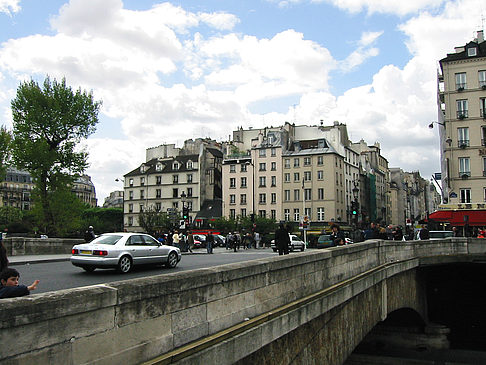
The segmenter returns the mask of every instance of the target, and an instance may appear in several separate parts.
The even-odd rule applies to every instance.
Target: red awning
[[[441,222],[447,222],[454,226],[463,226],[467,223],[471,226],[486,226],[486,210],[445,210],[441,211],[437,211],[429,215],[429,220]]]

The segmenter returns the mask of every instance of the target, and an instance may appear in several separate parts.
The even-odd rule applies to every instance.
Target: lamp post
[[[354,186],[352,190],[354,201],[353,199],[352,206],[352,211],[353,219],[354,231],[355,233],[358,227],[359,202],[359,190],[358,185],[359,187],[359,182],[355,181],[352,182]],[[355,235],[354,239],[356,239],[357,235],[356,236],[356,232]]]
[[[183,229],[188,229],[189,221],[188,206],[186,209],[187,194],[186,196],[185,192],[182,192],[180,196],[182,204],[182,217],[184,221],[184,225]]]
[[[123,186],[122,206],[122,221],[121,228],[123,232],[124,230],[124,224],[125,208],[124,210],[125,204],[125,193],[124,195],[125,185],[124,187],[125,180],[122,178],[115,178],[115,181],[118,182],[122,182]]]

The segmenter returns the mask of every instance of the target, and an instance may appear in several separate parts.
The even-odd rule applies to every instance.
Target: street
[[[236,253],[230,250],[219,250],[212,255],[204,254],[184,255],[178,265],[175,269],[169,269],[163,266],[149,266],[135,267],[129,274],[121,274],[113,269],[98,269],[91,273],[87,273],[80,268],[74,266],[68,261],[29,264],[14,266],[20,273],[20,284],[30,285],[35,279],[39,279],[40,283],[37,289],[32,294],[112,282],[163,274],[168,274],[180,271],[211,267],[224,264],[253,260],[266,257],[274,257],[279,256],[269,249],[265,249],[257,250],[251,249],[249,250],[241,250]]]

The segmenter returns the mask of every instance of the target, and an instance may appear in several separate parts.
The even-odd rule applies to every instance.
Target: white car
[[[293,252],[294,251],[298,250],[303,251],[305,250],[305,244],[298,236],[291,234],[290,235],[290,242],[289,251]],[[275,244],[275,240],[271,240],[271,248],[272,248],[274,252],[275,252],[279,251]]]
[[[89,243],[75,245],[72,249],[71,263],[75,266],[83,268],[86,272],[91,272],[98,268],[115,268],[122,273],[126,273],[130,271],[134,265],[145,264],[162,264],[174,269],[181,259],[181,253],[178,247],[164,245],[148,234],[134,233],[107,233],[99,236]]]

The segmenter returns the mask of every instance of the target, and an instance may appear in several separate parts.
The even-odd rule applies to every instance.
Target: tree
[[[118,232],[123,230],[123,208],[107,208],[96,207],[85,209],[83,213],[83,226],[85,231],[90,225],[93,226],[96,234],[110,232]]]
[[[5,179],[6,173],[7,168],[10,161],[11,154],[10,153],[10,148],[12,137],[10,132],[3,126],[0,129],[0,181],[3,181]]]
[[[162,212],[155,210],[154,206],[150,206],[143,211],[139,213],[138,221],[140,226],[149,234],[154,235],[158,231],[169,231],[173,226],[171,219],[166,212]]]
[[[39,224],[46,233],[53,234],[62,229],[53,205],[56,198],[55,191],[62,190],[71,185],[75,178],[81,175],[88,166],[87,159],[88,153],[84,150],[79,150],[79,143],[95,132],[101,101],[94,101],[92,93],[88,93],[79,89],[75,92],[66,85],[65,78],[60,83],[47,77],[41,87],[33,80],[21,83],[17,91],[16,97],[11,102],[13,118],[13,130],[12,155],[14,164],[19,168],[24,169],[30,172],[36,183],[34,196]]]

